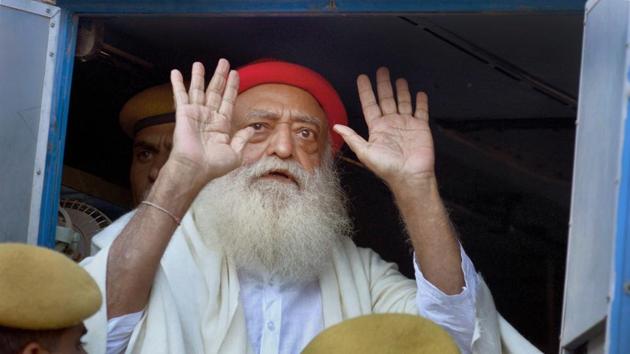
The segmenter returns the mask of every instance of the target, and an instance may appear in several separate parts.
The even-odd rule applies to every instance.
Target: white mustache
[[[274,156],[266,156],[251,164],[243,167],[243,172],[253,184],[255,179],[256,179],[276,171],[281,171],[291,177],[298,184],[298,188],[304,186],[311,174],[304,169],[298,162],[291,160],[283,160]]]

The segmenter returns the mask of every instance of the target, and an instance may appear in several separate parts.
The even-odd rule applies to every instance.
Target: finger
[[[412,115],[412,107],[411,96],[409,91],[408,84],[406,80],[401,78],[401,79],[396,80],[396,89],[398,105],[398,113],[405,115]]]
[[[192,68],[191,80],[188,93],[189,103],[194,104],[205,104],[205,94],[204,90],[205,86],[205,70],[203,65],[199,62],[194,62]]]
[[[372,122],[376,119],[380,118],[383,115],[377,102],[369,79],[366,75],[362,74],[357,79],[357,86],[360,100],[364,117],[369,128]]]
[[[367,145],[367,141],[359,135],[352,129],[344,125],[336,124],[333,128],[334,131],[341,135],[346,143],[359,158],[361,160]]]
[[[235,70],[231,70],[229,74],[227,81],[221,104],[218,112],[226,117],[231,118],[234,105],[238,92],[239,82],[239,78],[238,74]]]
[[[229,71],[230,64],[227,60],[222,58],[219,61],[206,91],[206,105],[210,108],[215,111],[219,109],[221,102],[224,89]]]
[[[428,97],[425,93],[421,91],[417,93],[416,98],[416,110],[414,116],[415,117],[419,119],[427,121],[429,120],[428,101]]]
[[[378,69],[376,74],[377,90],[380,107],[383,115],[396,114],[397,112],[397,107],[396,102],[394,98],[393,89],[391,83],[388,68],[382,67]]]
[[[176,107],[187,104],[188,102],[188,97],[183,81],[183,75],[177,70],[175,69],[171,71],[171,76],[170,76],[172,87],[174,99]]]
[[[246,127],[246,128],[239,130],[233,137],[230,143],[230,145],[235,152],[240,154],[242,150],[247,143],[253,136],[255,134],[255,130],[251,127]]]

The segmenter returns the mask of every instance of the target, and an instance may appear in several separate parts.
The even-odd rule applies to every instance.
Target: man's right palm
[[[200,183],[204,185],[210,180],[221,176],[240,166],[242,159],[242,149],[253,134],[253,129],[248,127],[240,130],[230,137],[233,107],[238,92],[239,80],[237,71],[229,71],[229,64],[227,60],[221,58],[206,91],[204,88],[204,68],[202,64],[197,62],[193,64],[190,88],[186,91],[181,73],[177,70],[171,71],[171,79],[176,107],[176,123],[170,160],[179,165],[192,167],[191,171],[196,171],[199,175]]]

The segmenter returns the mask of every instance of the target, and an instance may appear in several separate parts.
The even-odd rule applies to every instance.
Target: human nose
[[[280,124],[276,126],[276,127],[271,137],[270,138],[270,142],[267,148],[267,156],[275,155],[280,158],[285,159],[293,156],[294,148],[294,143],[289,126],[284,124]]]
[[[168,154],[161,154],[156,158],[155,158],[153,163],[149,172],[149,176],[148,176],[151,183],[155,182],[158,176],[161,169],[167,160],[168,158]]]
[[[156,164],[154,164],[151,168],[149,172],[149,176],[148,177],[150,182],[153,183],[155,182],[159,173],[159,171],[161,167]]]

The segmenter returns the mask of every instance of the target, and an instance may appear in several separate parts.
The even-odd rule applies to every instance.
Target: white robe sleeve
[[[460,293],[453,295],[447,295],[428,281],[424,276],[414,257],[414,265],[417,290],[416,301],[418,308],[418,313],[422,316],[431,320],[439,325],[447,331],[453,338],[463,354],[467,354],[471,353],[473,336],[475,325],[475,303],[477,284],[477,276],[472,262],[460,246],[461,262],[461,268],[464,275],[465,284]]]
[[[398,272],[396,265],[385,261],[372,250],[356,247],[350,239],[343,239],[335,255],[333,264],[336,275],[323,277],[321,284],[323,292],[324,318],[327,327],[346,319],[369,313],[400,312],[412,314],[419,314],[417,299],[418,286],[415,281],[407,278]],[[496,310],[491,293],[481,276],[477,273],[472,281],[467,281],[467,287],[473,288],[472,283],[476,283],[474,307],[474,327],[472,337],[472,354],[529,353],[541,353],[505,321]],[[366,298],[365,293],[371,294]],[[334,314],[341,311],[341,315]]]
[[[136,326],[142,318],[144,311],[132,313],[109,319],[107,326],[107,335],[106,354],[120,354],[125,352],[133,332]]]

